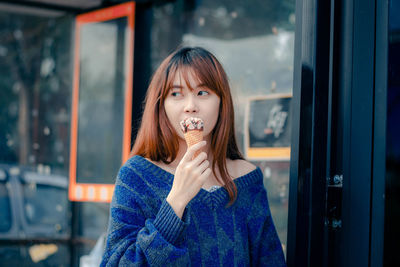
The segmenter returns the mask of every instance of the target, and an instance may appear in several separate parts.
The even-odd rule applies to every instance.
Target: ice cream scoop
[[[197,143],[202,141],[203,137],[204,123],[202,119],[193,117],[190,117],[180,122],[181,128],[183,132],[187,146],[190,147]],[[200,151],[196,151],[194,157],[195,157],[202,151],[198,150]]]

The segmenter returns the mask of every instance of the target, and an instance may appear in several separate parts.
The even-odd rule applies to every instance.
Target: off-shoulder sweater
[[[117,177],[113,198],[110,208],[110,216],[106,246],[102,261],[101,266],[267,266],[275,267],[286,266],[281,245],[274,226],[271,216],[261,170],[258,168],[234,180],[238,190],[238,195],[234,204],[228,207],[229,196],[227,191],[223,186],[211,192],[203,189],[187,204],[181,220],[175,213],[166,198],[172,186],[174,175],[168,172],[140,156],[133,156],[121,168]]]

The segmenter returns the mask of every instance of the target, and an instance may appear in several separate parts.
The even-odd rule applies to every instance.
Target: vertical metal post
[[[384,230],[385,210],[386,158],[386,132],[387,126],[386,122],[387,110],[388,71],[388,56],[389,36],[388,27],[389,6],[388,1],[382,0],[376,0],[376,35],[375,40],[376,44],[375,63],[375,77],[374,100],[374,120],[373,151],[372,189],[371,222],[371,230],[370,267],[379,267],[384,265]]]
[[[296,3],[296,30],[293,98],[293,115],[294,121],[292,131],[292,136],[289,208],[288,248],[287,260],[289,266],[323,266],[325,243],[325,210],[327,161],[328,113],[330,63],[330,28],[331,2],[318,0],[303,0]]]

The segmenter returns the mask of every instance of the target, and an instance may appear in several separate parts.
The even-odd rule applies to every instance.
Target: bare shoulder
[[[228,165],[228,169],[231,175],[234,179],[242,176],[247,174],[252,171],[256,169],[256,166],[253,164],[245,160],[237,159],[239,160],[229,160],[227,161]]]

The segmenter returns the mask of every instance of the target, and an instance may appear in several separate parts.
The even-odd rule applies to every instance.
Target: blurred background
[[[272,215],[285,252],[287,239],[290,151],[290,102],[292,93],[293,77],[295,15],[295,0],[213,0],[137,1],[133,9],[120,18],[108,17],[122,1],[93,0],[89,1],[40,0],[36,1],[1,1],[0,7],[0,258],[3,266],[17,265],[28,266],[90,266],[96,243],[100,246],[107,228],[110,196],[95,197],[98,186],[113,184],[118,170],[127,155],[122,152],[130,148],[139,125],[146,88],[153,72],[167,55],[181,45],[201,46],[211,51],[222,63],[229,77],[234,99],[237,138],[245,157],[261,168],[268,193]],[[83,19],[86,13],[94,20],[88,22]],[[134,28],[130,27],[129,17],[134,19]],[[79,101],[73,102],[74,91]],[[131,89],[132,95],[126,94]]]

